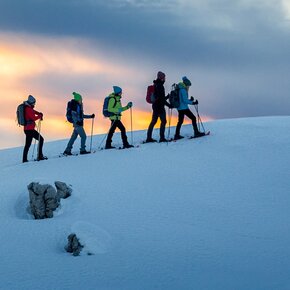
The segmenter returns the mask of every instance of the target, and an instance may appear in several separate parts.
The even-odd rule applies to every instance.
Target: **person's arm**
[[[182,103],[192,105],[192,100],[188,99],[188,94],[186,90],[184,89],[180,89],[180,96],[182,100]]]
[[[32,108],[31,107],[27,107],[26,110],[26,115],[25,113],[26,121],[35,121],[42,118],[42,113],[40,113],[36,111]]]

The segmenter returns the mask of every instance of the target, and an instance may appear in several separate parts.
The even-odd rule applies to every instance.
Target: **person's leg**
[[[33,138],[35,138],[38,142],[39,140],[38,147],[38,154],[37,159],[40,160],[38,159],[43,159],[43,150],[44,138],[35,130],[31,131],[33,132]]]
[[[184,110],[179,110],[178,113],[178,122],[176,127],[175,136],[174,138],[176,139],[180,139],[180,133],[181,127],[183,123],[184,119]]]
[[[129,145],[126,133],[126,130],[124,126],[120,120],[117,125],[117,126],[120,130],[121,132],[121,136],[123,144],[124,147],[128,147]]]
[[[184,114],[190,119],[191,119],[194,132],[195,136],[199,134],[200,133],[197,126],[196,119],[195,115],[188,109],[186,110],[184,110]]]
[[[76,129],[75,127],[73,131],[70,139],[64,152],[65,153],[71,153],[71,151],[73,147],[73,145],[76,139],[77,139],[78,133]]]
[[[160,141],[164,141],[165,139],[165,130],[167,121],[166,118],[166,112],[165,108],[164,108],[160,110],[159,116],[161,121],[160,128]]]
[[[109,131],[108,134],[105,147],[106,148],[108,149],[113,147],[111,145],[112,141],[112,138],[115,131],[117,127],[118,121],[119,120],[113,120],[115,121],[111,121],[111,126]]]
[[[28,162],[28,157],[27,159],[28,152],[32,142],[33,137],[32,130],[25,130],[24,132],[26,136],[26,139],[24,148],[23,153],[23,157],[22,162]]]
[[[76,129],[77,132],[81,139],[81,143],[80,152],[82,152],[86,151],[86,139],[87,137],[84,129],[83,126],[78,126]]]
[[[159,115],[158,111],[153,109],[152,118],[152,119],[148,128],[147,133],[147,141],[152,141],[153,139],[152,140],[152,135],[153,129],[155,125],[157,122]]]

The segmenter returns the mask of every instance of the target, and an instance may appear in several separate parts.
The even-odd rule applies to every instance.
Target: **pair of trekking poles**
[[[198,105],[199,104],[195,104],[194,106],[196,111],[197,117],[197,124],[199,132],[202,126],[202,128],[204,133],[205,133],[205,129],[203,123],[199,114]],[[169,140],[171,124],[172,112],[172,110],[174,109],[170,108],[168,110],[169,112],[168,113],[169,117],[168,132],[167,140]]]

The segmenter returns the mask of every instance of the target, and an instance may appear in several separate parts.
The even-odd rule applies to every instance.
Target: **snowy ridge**
[[[0,202],[1,232],[0,239],[2,247],[0,262],[1,272],[0,289],[153,289],[290,289],[289,269],[290,265],[290,230],[289,225],[290,181],[289,177],[290,151],[290,117],[266,117],[215,121],[204,124],[212,135],[203,138],[158,144],[144,144],[137,148],[125,150],[102,150],[90,155],[60,158],[55,157],[65,149],[67,140],[45,143],[44,152],[50,160],[20,164],[22,148],[0,150],[1,189]],[[53,219],[36,221],[29,215],[27,186],[32,180],[53,184],[57,179],[73,186],[72,196],[64,201]],[[80,257],[74,257],[64,251],[67,235],[76,231],[85,247]],[[134,144],[140,144],[147,134],[143,131],[134,132]],[[181,134],[188,137],[192,134],[192,126],[183,126]],[[97,149],[104,136],[94,136],[93,149]],[[113,144],[121,145],[119,134],[114,134]],[[154,138],[159,135],[156,129]],[[73,147],[77,151],[79,144]],[[172,135],[175,128],[171,128]]]

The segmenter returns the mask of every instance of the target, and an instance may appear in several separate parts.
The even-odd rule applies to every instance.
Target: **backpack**
[[[114,113],[108,111],[108,107],[110,98],[114,98],[115,99],[115,103],[113,107],[115,107],[117,102],[114,96],[110,95],[106,97],[105,97],[103,105],[103,113],[104,117],[110,117],[114,115]]]
[[[25,126],[27,123],[25,119],[25,106],[26,106],[24,102],[22,104],[18,105],[16,113],[17,118],[17,122],[19,126]]]
[[[68,122],[73,123],[72,112],[72,101],[69,101],[67,104],[66,114],[66,118]]]
[[[171,93],[170,91],[169,98],[169,102],[173,108],[178,108],[180,105],[180,100],[179,93],[180,89],[178,85],[178,84],[173,83],[175,84],[172,85]]]
[[[155,94],[154,96],[155,90],[155,85],[150,85],[147,87],[147,91],[146,98],[147,103],[152,104],[156,101]]]

